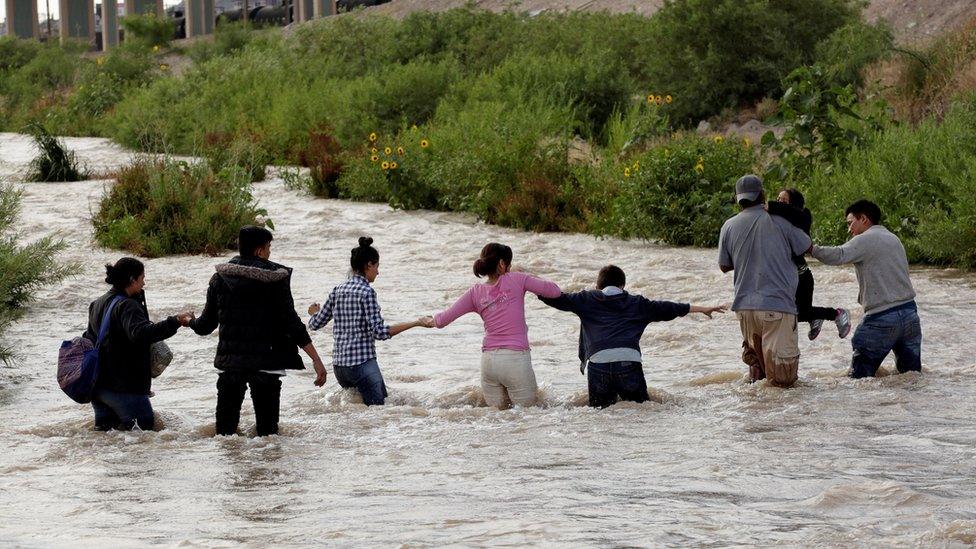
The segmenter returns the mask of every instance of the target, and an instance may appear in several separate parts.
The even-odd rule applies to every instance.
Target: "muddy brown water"
[[[217,340],[182,331],[169,341],[177,359],[153,385],[160,432],[95,433],[89,408],[72,403],[59,391],[54,376],[59,341],[83,331],[88,302],[104,292],[102,265],[123,254],[93,245],[90,218],[108,181],[24,185],[17,182],[32,154],[26,137],[0,133],[0,175],[26,191],[19,226],[27,240],[57,232],[71,244],[63,258],[83,262],[83,274],[47,289],[4,337],[21,358],[0,372],[0,545],[75,545],[286,546],[309,545],[473,545],[636,546],[687,545],[967,546],[976,543],[976,366],[972,313],[976,297],[973,275],[927,268],[913,271],[924,331],[923,373],[856,381],[845,378],[851,347],[828,325],[816,342],[803,341],[799,386],[788,391],[745,382],[735,318],[686,318],[650,326],[642,340],[645,370],[655,401],[643,405],[621,404],[601,412],[585,407],[585,380],[577,370],[577,320],[527,297],[527,319],[543,406],[497,412],[484,406],[478,382],[481,320],[471,315],[441,331],[414,329],[376,346],[391,395],[388,406],[368,409],[330,377],[326,388],[314,388],[310,371],[289,374],[283,385],[280,437],[212,437],[216,373],[211,363]],[[382,258],[376,288],[387,321],[401,321],[444,308],[474,281],[469,267],[483,243],[497,239],[513,246],[517,265],[575,291],[590,286],[598,268],[610,260],[627,270],[630,290],[655,298],[714,304],[731,300],[731,277],[717,271],[715,250],[676,248],[571,234],[532,234],[484,225],[462,214],[393,211],[385,205],[314,199],[289,190],[274,179],[255,185],[255,193],[277,226],[272,258],[296,268],[293,290],[300,313],[310,301],[321,301],[346,274],[349,250],[362,233],[374,237]],[[184,256],[146,260],[150,314],[159,317],[203,305],[208,277],[224,257]],[[854,270],[814,265],[818,303],[857,308]],[[131,154],[101,139],[67,139],[89,167],[103,172],[124,163]],[[332,351],[328,330],[312,336],[323,357]],[[242,427],[253,432],[253,416],[246,401]]]

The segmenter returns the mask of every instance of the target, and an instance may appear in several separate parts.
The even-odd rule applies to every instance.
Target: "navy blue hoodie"
[[[600,290],[589,290],[570,294],[564,293],[556,298],[539,298],[546,304],[557,309],[574,313],[581,318],[581,326],[579,348],[579,357],[581,361],[581,373],[592,355],[602,350],[614,348],[627,348],[640,350],[639,341],[646,327],[650,322],[669,321],[688,314],[691,305],[666,301],[651,301],[640,295],[631,295],[626,292],[616,295],[606,295]]]

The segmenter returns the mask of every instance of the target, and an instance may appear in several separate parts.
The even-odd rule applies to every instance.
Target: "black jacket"
[[[125,297],[116,305],[111,314],[108,335],[99,350],[99,373],[95,387],[123,393],[149,394],[151,386],[150,359],[150,347],[152,343],[164,340],[174,335],[180,326],[177,317],[173,316],[154,324],[149,320],[144,293],[133,297]],[[88,328],[82,336],[96,343],[104,312],[113,297],[124,294],[112,289],[90,304]]]
[[[769,214],[778,216],[784,218],[794,226],[802,230],[809,236],[812,228],[812,215],[809,209],[805,208],[801,209],[793,206],[789,204],[776,201],[770,201],[767,206]],[[801,272],[807,267],[807,263],[803,254],[801,254],[793,257],[794,263]]]
[[[235,257],[230,262],[218,265],[209,285],[206,304],[200,316],[189,324],[198,335],[209,335],[219,326],[219,338],[214,364],[219,370],[248,372],[264,370],[305,369],[297,349],[310,343],[311,339],[305,325],[296,312],[290,288],[291,269],[256,257]]]
[[[648,323],[659,321],[668,321],[688,314],[691,305],[664,301],[651,301],[640,295],[631,295],[626,292],[616,295],[608,296],[598,289],[569,294],[565,293],[556,298],[540,298],[543,302],[552,307],[574,313],[580,317],[581,323],[579,346],[579,355],[582,371],[590,357],[599,351],[612,348],[627,348],[640,350],[639,341]]]

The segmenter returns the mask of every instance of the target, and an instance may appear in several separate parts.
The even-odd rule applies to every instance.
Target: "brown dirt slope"
[[[871,0],[866,12],[868,20],[886,19],[892,26],[900,43],[912,43],[923,42],[963,24],[976,16],[976,0]],[[664,0],[522,0],[518,3],[507,0],[473,0],[472,4],[479,8],[494,11],[500,11],[513,6],[519,11],[534,13],[545,11],[596,11],[605,10],[621,13],[632,12],[647,15],[654,13],[663,4]],[[441,11],[464,6],[469,0],[394,0],[389,3],[367,9],[366,12],[402,17],[411,12],[420,10]]]

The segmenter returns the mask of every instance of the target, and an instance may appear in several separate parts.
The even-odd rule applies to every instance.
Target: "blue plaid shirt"
[[[349,279],[333,289],[321,310],[310,318],[308,325],[310,329],[317,330],[323,327],[334,318],[333,333],[334,337],[333,362],[334,366],[356,366],[376,357],[375,340],[385,340],[391,338],[390,329],[383,320],[375,292],[365,277],[354,273]]]

